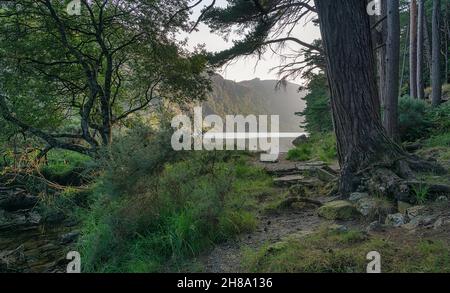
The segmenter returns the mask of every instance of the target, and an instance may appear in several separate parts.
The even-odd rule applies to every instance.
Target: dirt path
[[[205,272],[214,273],[242,273],[241,263],[242,255],[244,248],[256,250],[266,244],[272,244],[278,242],[287,236],[297,233],[308,233],[318,228],[323,220],[316,216],[314,210],[297,211],[287,211],[277,215],[262,215],[259,219],[260,223],[256,231],[250,234],[242,235],[239,239],[225,243],[216,247],[210,254],[201,260],[205,267]]]
[[[244,273],[241,263],[244,249],[256,250],[267,244],[273,244],[292,234],[305,234],[310,233],[320,228],[327,221],[317,216],[316,208],[305,208],[303,209],[286,209],[274,214],[261,213],[258,217],[259,224],[256,230],[252,233],[241,235],[238,239],[229,241],[220,245],[216,246],[214,250],[207,255],[203,256],[199,260],[203,267],[205,272],[212,273]],[[296,163],[290,162],[283,157],[276,163],[266,163],[254,162],[274,175],[274,182],[278,179],[300,174],[296,167]],[[324,202],[331,200],[331,198],[321,197],[315,199]],[[286,192],[284,187],[279,188],[280,193]]]

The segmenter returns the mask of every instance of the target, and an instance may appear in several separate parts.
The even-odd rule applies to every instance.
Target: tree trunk
[[[400,21],[399,4],[398,0],[387,0],[387,44],[386,64],[386,95],[384,117],[384,126],[389,137],[395,141],[399,140],[398,123],[398,107],[399,85],[400,53]]]
[[[432,51],[431,46],[432,48],[431,41],[431,37],[429,29],[429,24],[427,15],[425,10],[424,17],[424,40],[425,52],[427,69],[431,72],[432,66]]]
[[[387,21],[382,19],[386,17],[387,11],[387,0],[380,0],[381,8],[381,14],[376,21],[381,21],[378,34],[377,41],[378,41],[377,46],[378,50],[377,51],[378,73],[378,80],[379,84],[378,86],[379,90],[379,94],[382,107],[384,109],[385,105],[386,85],[386,51],[387,29]]]
[[[432,102],[433,106],[437,106],[441,103],[442,89],[441,79],[440,56],[441,52],[440,51],[441,47],[440,36],[440,16],[441,0],[433,0],[433,5],[432,28],[432,75],[431,79],[432,87]]]
[[[416,0],[411,0],[410,11],[410,96],[413,98],[417,98],[417,5]]]
[[[399,146],[386,136],[381,122],[380,111],[380,102],[377,94],[377,90],[369,16],[366,11],[366,2],[358,0],[316,0],[315,3],[318,11],[323,42],[326,53],[327,70],[332,96],[331,100],[335,129],[337,137],[338,156],[341,167],[340,194],[346,196],[357,188],[360,182],[359,172],[375,164],[391,164],[405,155]]]
[[[424,34],[425,36],[424,30],[425,20],[424,16],[425,12],[425,3],[424,5],[425,0],[418,0],[418,19],[417,42],[417,97],[422,100],[425,99],[424,86],[424,46]]]
[[[450,16],[449,12],[450,8],[450,1],[447,1],[447,3],[445,6],[445,21],[444,25],[445,47],[445,52],[444,50],[445,59],[444,57],[445,63],[445,78],[444,80],[448,83],[450,83],[449,74],[449,50],[450,42],[449,44],[450,32]]]

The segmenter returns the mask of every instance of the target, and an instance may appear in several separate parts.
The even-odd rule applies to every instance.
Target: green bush
[[[309,138],[307,142],[303,143],[294,149],[290,150],[288,153],[288,160],[299,161],[319,160],[326,162],[334,162],[337,158],[337,154],[336,139],[334,133],[329,133],[317,134],[313,135]]]
[[[428,116],[430,110],[430,106],[424,101],[407,97],[402,97],[399,102],[399,130],[402,141],[415,141],[421,138],[428,137],[430,132],[430,127],[433,125]]]
[[[83,184],[88,178],[89,173],[94,167],[92,159],[89,157],[75,152],[64,150],[51,150],[47,156],[47,163],[41,167],[40,171],[45,178],[56,183],[67,186],[74,186]]]
[[[103,180],[106,181],[110,189],[111,194],[119,196],[123,193],[139,193],[141,188],[146,188],[145,184],[141,184],[151,181],[153,177],[161,171],[166,163],[175,160],[178,154],[171,148],[171,141],[172,129],[168,127],[163,126],[161,130],[156,131],[151,128],[141,125],[137,125],[130,130],[124,135],[116,139],[109,151],[103,156],[102,165],[106,171]],[[148,180],[141,180],[146,177]]]
[[[176,162],[166,163],[160,173],[136,173],[133,181],[142,188],[125,189],[120,196],[109,197],[110,192],[116,193],[116,187],[109,179],[97,190],[98,200],[86,217],[79,249],[84,259],[84,270],[90,272],[150,272],[177,271],[191,258],[210,248],[216,243],[226,240],[240,233],[253,230],[256,226],[256,219],[252,211],[255,205],[253,196],[245,191],[243,187],[252,188],[252,186],[269,188],[270,178],[260,170],[250,166],[245,160],[233,158],[225,153],[205,152],[191,152]],[[118,175],[110,170],[109,178],[114,178]],[[119,174],[124,171],[118,170]]]
[[[428,117],[431,122],[433,126],[433,134],[437,135],[440,134],[445,134],[450,132],[450,102],[446,102],[438,107],[433,108],[429,111],[428,116]]]
[[[305,118],[305,129],[310,133],[316,133],[329,132],[333,130],[330,100],[330,94],[328,89],[326,76],[323,74],[314,74],[309,77],[308,87],[307,85],[306,89],[309,93],[303,98],[306,102],[306,107],[303,112],[298,113],[296,114]]]

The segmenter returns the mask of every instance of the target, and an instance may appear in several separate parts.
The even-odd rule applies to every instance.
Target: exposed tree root
[[[425,187],[430,196],[435,196],[445,194],[450,194],[450,186],[439,184],[431,184],[417,180],[416,174],[420,172],[428,172],[440,175],[444,175],[449,172],[435,161],[422,159],[414,155],[407,154],[407,155],[391,161],[386,159],[363,169],[352,176],[345,178],[347,186],[351,185],[352,191],[362,190],[370,192],[372,194],[396,199],[402,201],[414,203],[416,199],[415,192],[420,187]],[[348,197],[350,193],[341,193],[341,197]],[[348,176],[344,170],[341,176]]]

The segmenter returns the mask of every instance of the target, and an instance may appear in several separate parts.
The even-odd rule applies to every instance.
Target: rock
[[[379,221],[375,221],[371,223],[366,227],[366,231],[367,233],[376,232],[380,232],[384,231],[384,227]]]
[[[391,226],[395,227],[399,227],[405,224],[405,220],[404,216],[400,213],[396,213],[398,214],[391,214],[386,217],[386,219],[385,224]]]
[[[3,190],[0,194],[0,209],[2,209],[10,212],[20,210],[29,209],[35,206],[39,199],[35,196],[30,195],[23,190],[11,190],[7,191]]]
[[[12,230],[14,229],[21,230],[36,226],[41,222],[41,216],[37,212],[33,211],[32,212],[26,211],[17,211],[13,213],[2,210],[0,210],[0,230]]]
[[[7,273],[16,272],[18,268],[25,268],[27,264],[26,259],[24,253],[24,246],[22,245],[20,246],[14,250],[10,251],[4,251],[0,252],[0,273]]]
[[[305,134],[304,134],[300,136],[295,139],[292,143],[293,145],[297,147],[304,143],[308,142],[309,139],[307,135]]]
[[[291,175],[299,173],[297,168],[296,163],[292,162],[288,162],[290,163],[270,164],[265,164],[263,168],[268,174],[278,176]]]
[[[318,215],[322,217],[331,220],[349,220],[354,219],[359,216],[358,212],[351,202],[347,201],[341,201],[335,201],[327,203],[318,209]]]
[[[425,211],[426,207],[424,206],[414,206],[412,207],[407,209],[406,212],[406,217],[408,220],[412,220],[413,218],[417,217],[423,213]]]
[[[325,182],[329,182],[337,179],[336,175],[324,168],[315,168],[314,172],[317,177],[321,180]]]
[[[351,194],[349,198],[350,201],[355,203],[356,208],[362,215],[366,217],[370,217],[371,218],[368,220],[383,219],[387,216],[386,215],[396,211],[395,210],[391,202],[387,201],[380,200],[374,197],[370,197],[368,193],[357,192]]]
[[[301,185],[313,187],[319,185],[320,181],[314,178],[308,179],[307,180],[304,176],[296,175],[290,175],[286,176],[277,178],[274,179],[274,184],[279,187],[288,187],[296,185]]]
[[[77,240],[80,234],[79,232],[75,231],[68,233],[61,236],[61,241],[60,239],[61,244],[68,244],[73,242]]]
[[[421,217],[416,217],[407,223],[402,225],[402,227],[408,230],[414,230],[420,226],[421,226],[423,222]]]
[[[348,228],[346,226],[337,224],[333,224],[327,227],[328,232],[329,231],[332,232],[343,233],[348,231]]]
[[[369,196],[369,194],[367,193],[356,192],[351,194],[350,195],[350,196],[348,200],[355,203],[358,201],[363,198],[368,198]]]
[[[27,222],[32,225],[36,225],[40,223],[42,218],[37,212],[33,211],[28,214]]]
[[[304,176],[296,175],[289,175],[285,176],[277,178],[274,179],[274,184],[277,186],[283,187],[286,186],[298,185],[301,181],[305,179],[305,177]]]
[[[437,203],[446,203],[448,202],[448,198],[445,196],[439,196],[436,200]]]
[[[398,201],[398,210],[401,214],[406,215],[407,208],[408,209],[412,207],[412,205],[411,204],[406,202],[400,201]]]
[[[377,203],[375,199],[373,198],[368,197],[366,198],[362,198],[357,201],[356,208],[362,215],[367,217],[368,216],[370,215],[375,216],[377,213]]]
[[[438,229],[442,227],[443,226],[450,224],[450,217],[448,216],[443,216],[445,217],[440,217],[434,224],[433,228],[436,229]]]

